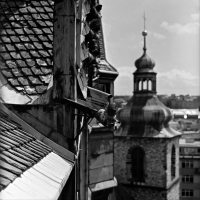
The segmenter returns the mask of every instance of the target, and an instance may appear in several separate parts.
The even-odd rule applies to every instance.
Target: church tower
[[[125,199],[140,200],[179,200],[179,139],[181,134],[170,127],[168,124],[172,117],[171,110],[164,105],[158,98],[156,95],[156,77],[157,73],[154,70],[155,63],[147,54],[146,42],[147,32],[145,29],[142,33],[144,41],[143,55],[135,61],[136,70],[134,73],[134,94],[125,107],[118,111],[117,118],[121,123],[119,128],[115,131],[114,148],[114,172],[119,184],[115,191],[116,198],[121,200]]]

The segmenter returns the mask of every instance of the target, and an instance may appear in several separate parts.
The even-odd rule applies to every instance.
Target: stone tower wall
[[[144,185],[148,185],[156,187],[165,187],[166,185],[166,151],[166,147],[165,140],[160,139],[148,138],[130,138],[126,137],[128,138],[115,138],[114,143],[114,172],[116,177],[119,182],[127,184],[131,183],[132,174],[131,176],[131,152],[132,148],[140,146],[144,151],[145,152],[144,171],[145,181]]]
[[[146,138],[124,137],[115,137],[114,142],[114,173],[119,183],[123,185],[125,192],[136,200],[165,200],[179,200],[179,184],[178,180],[179,176],[179,138],[165,139],[167,138]],[[131,171],[131,150],[135,147],[139,146],[145,151],[144,172],[145,182],[138,185],[131,185],[132,176]],[[171,180],[171,153],[173,144],[175,146],[176,158],[175,162],[176,164],[176,177]],[[121,188],[116,188],[117,190]]]
[[[114,188],[114,193],[110,196],[110,200],[179,200],[179,182],[177,182],[168,190],[161,190],[157,188],[145,188],[129,186],[128,187],[120,184],[118,184],[118,186]]]

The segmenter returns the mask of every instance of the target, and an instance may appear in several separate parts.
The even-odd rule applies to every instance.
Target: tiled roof
[[[101,27],[99,33],[98,31],[99,39],[100,55],[100,63],[98,65],[100,70],[102,71],[113,72],[117,74],[118,74],[117,70],[109,63],[108,62],[106,58],[105,48],[104,39],[103,30],[102,23],[102,19],[101,21]]]
[[[55,153],[52,148],[46,145],[42,142],[37,139],[32,135],[26,131],[23,130],[20,125],[10,120],[7,114],[0,110],[0,199],[57,199],[68,178],[73,166],[72,163],[64,159]]]
[[[15,0],[11,1],[5,0],[1,0],[0,3],[0,67],[2,72],[8,81],[10,85],[18,91],[30,95],[35,95],[44,93],[47,89],[52,77],[52,63],[53,55],[52,57],[53,43],[53,10],[54,4],[52,0],[38,1],[28,0],[30,1],[23,1]]]

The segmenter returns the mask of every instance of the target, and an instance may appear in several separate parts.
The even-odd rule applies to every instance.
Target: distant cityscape
[[[161,102],[162,100],[163,104],[172,109],[199,109],[200,107],[200,96],[198,95],[194,96],[186,95],[179,95],[171,94],[171,96],[167,95],[157,95]],[[119,95],[114,97],[114,101],[116,104],[116,105],[118,108],[121,107],[126,104],[126,103],[131,97],[132,96],[124,95]]]

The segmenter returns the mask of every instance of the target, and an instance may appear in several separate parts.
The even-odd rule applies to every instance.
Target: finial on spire
[[[147,35],[146,26],[146,22],[145,11],[144,13],[144,17],[143,15],[144,21],[144,32],[143,30],[142,34],[144,37],[144,47],[143,48],[145,54],[146,51],[146,38],[145,38]]]
[[[143,15],[144,21],[144,32],[146,29],[146,22],[145,11],[144,13],[144,17]]]
[[[143,36],[147,36],[146,26],[146,22],[145,11],[144,13],[144,17],[143,15],[144,23],[144,31],[142,33]]]

